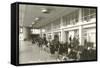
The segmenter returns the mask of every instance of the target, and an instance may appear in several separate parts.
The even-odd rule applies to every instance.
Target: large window
[[[65,15],[63,18],[64,22],[63,21],[63,26],[69,25],[70,24],[70,20],[69,15]]]
[[[91,18],[95,18],[96,16],[95,17],[96,9],[92,8],[82,8],[82,21],[87,21],[88,22]]]
[[[73,25],[77,23],[78,22],[79,12],[80,11],[76,10],[68,14],[63,17],[64,21],[64,26],[67,25]]]
[[[96,16],[96,9],[90,9],[90,18],[95,18]]]
[[[96,47],[96,29],[95,28],[92,28],[88,29],[83,29],[83,36],[84,42],[86,39],[88,43],[89,42],[93,43],[93,46]]]

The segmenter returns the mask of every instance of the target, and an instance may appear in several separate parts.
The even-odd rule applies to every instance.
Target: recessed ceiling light
[[[40,18],[38,17],[36,17],[35,20],[36,21],[40,20]]]
[[[44,13],[48,13],[48,9],[44,8],[42,8],[41,12]]]

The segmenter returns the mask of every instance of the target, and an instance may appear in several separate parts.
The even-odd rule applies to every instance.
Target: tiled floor
[[[19,54],[19,62],[20,64],[27,63],[32,63],[45,62],[49,62],[56,61],[56,60],[55,56],[51,56],[49,52],[45,51],[37,46],[37,44],[32,44],[31,41],[18,41],[20,42],[20,46],[19,51],[20,49]]]

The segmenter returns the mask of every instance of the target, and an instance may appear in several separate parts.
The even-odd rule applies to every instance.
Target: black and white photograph
[[[92,6],[77,6],[63,5],[65,6],[59,5],[52,5],[30,4],[19,4],[19,18],[18,23],[19,21],[18,29],[19,27],[19,44],[19,50],[18,48],[19,56],[18,54],[19,60],[19,64],[42,63],[61,62],[86,61],[92,61],[97,60],[97,54],[96,35],[98,34],[96,34],[97,14],[97,8]]]

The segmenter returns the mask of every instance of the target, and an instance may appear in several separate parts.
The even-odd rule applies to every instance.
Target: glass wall
[[[74,11],[68,14],[63,17],[64,21],[64,25],[63,23],[64,26],[71,25],[75,25],[78,21],[79,15],[79,11],[77,10]]]
[[[96,29],[94,28],[86,28],[88,29],[83,29],[83,38],[85,43],[85,39],[88,43],[89,42],[93,43],[93,47],[96,47]]]
[[[94,8],[82,8],[82,21],[87,21],[87,22],[91,19],[96,17],[96,9]]]

